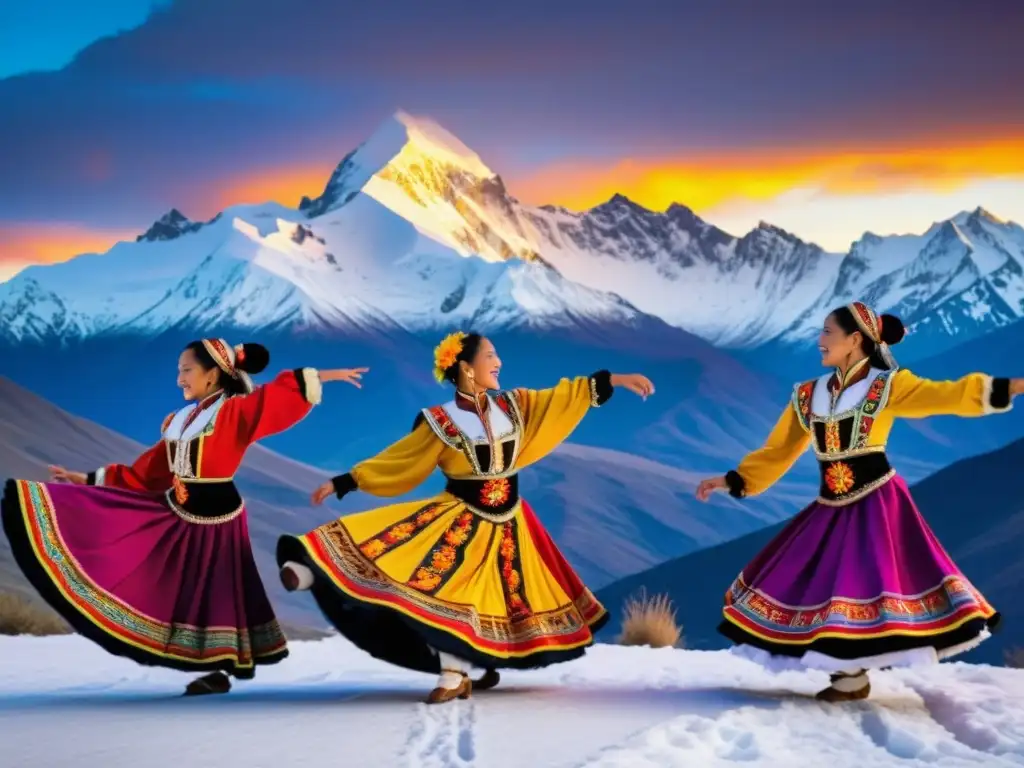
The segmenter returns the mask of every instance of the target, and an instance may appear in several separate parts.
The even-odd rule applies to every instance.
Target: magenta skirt
[[[800,513],[745,567],[726,595],[721,632],[736,643],[755,646],[774,655],[800,657],[811,650],[840,661],[881,657],[921,648],[934,648],[941,658],[944,651],[970,647],[998,622],[999,615],[960,571],[934,535],[914,503],[904,480],[896,476],[876,491],[846,506],[836,507],[815,502]]]
[[[147,665],[202,672],[221,670],[240,678],[252,678],[256,664],[274,664],[287,656],[286,639],[269,602],[252,554],[244,510],[227,522],[209,523],[188,522],[177,515],[160,496],[110,488],[7,480],[1,505],[3,526],[17,563],[38,592],[77,632],[114,654]]]

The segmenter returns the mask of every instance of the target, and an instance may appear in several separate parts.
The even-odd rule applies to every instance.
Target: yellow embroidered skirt
[[[311,591],[328,620],[353,643],[377,658],[418,671],[437,672],[440,664],[433,650],[449,653],[482,668],[526,668],[543,666],[581,656],[609,615],[580,580],[524,500],[498,522],[473,512],[461,501],[446,492],[429,500],[397,504],[341,518],[301,536],[281,536],[276,554],[280,566],[289,561],[307,564],[317,577]]]

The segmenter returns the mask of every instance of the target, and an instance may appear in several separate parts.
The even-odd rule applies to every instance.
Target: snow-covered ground
[[[597,646],[582,660],[539,671],[506,674],[502,686],[463,702],[430,708],[420,703],[433,680],[376,662],[339,639],[294,643],[292,657],[223,697],[184,699],[179,694],[187,675],[149,669],[109,656],[76,636],[49,638],[0,638],[0,765],[23,768],[213,765],[279,768],[296,765],[365,768],[522,768],[526,766],[628,768],[676,766],[826,766],[830,767],[1024,766],[1024,671],[956,664],[876,675],[870,702],[839,706],[818,704],[810,696],[825,683],[823,676],[792,673],[772,676],[750,662],[723,652],[695,652]]]

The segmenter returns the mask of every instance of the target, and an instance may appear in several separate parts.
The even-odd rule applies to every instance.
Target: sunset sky
[[[474,2],[402,0],[360,5],[320,0],[40,0],[17,5],[0,27],[0,280],[25,263],[58,260],[135,236],[173,205],[193,218],[207,218],[227,204],[275,199],[287,204],[320,192],[336,162],[396,109],[431,117],[464,140],[524,201],[587,208],[619,192],[658,211],[677,201],[737,235],[764,219],[832,249],[844,250],[867,229],[881,234],[924,230],[931,222],[980,205],[1003,217],[1024,223],[1024,5],[1016,0],[871,0],[845,4],[807,0],[687,0]]]

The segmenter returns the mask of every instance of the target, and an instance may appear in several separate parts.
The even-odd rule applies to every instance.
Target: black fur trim
[[[592,374],[590,378],[593,384],[596,400],[595,405],[600,406],[607,402],[615,392],[611,382],[611,373],[607,370],[601,370]]]
[[[735,498],[743,498],[746,496],[745,481],[739,473],[735,470],[731,470],[725,474],[725,480],[727,485],[729,494]]]
[[[994,378],[992,382],[992,386],[988,405],[993,409],[1004,410],[1009,408],[1011,402],[1010,387],[1010,378]]]
[[[343,498],[348,493],[358,489],[357,483],[351,473],[346,473],[332,478],[335,494],[339,500]]]

